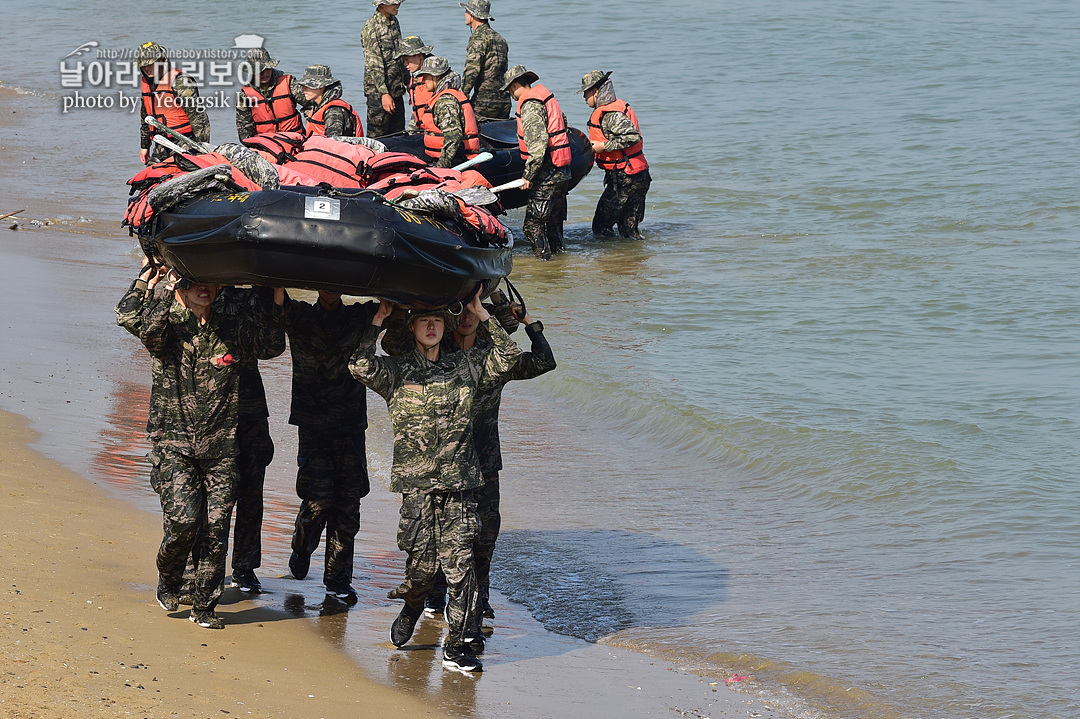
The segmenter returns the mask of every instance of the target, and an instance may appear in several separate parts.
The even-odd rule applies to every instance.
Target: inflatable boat
[[[479,231],[467,222],[390,202],[378,193],[362,190],[354,193],[328,192],[323,188],[293,187],[269,190],[209,192],[159,211],[137,228],[144,251],[190,280],[211,284],[247,284],[332,291],[345,294],[382,297],[414,308],[446,307],[469,299],[480,286],[491,289],[512,271],[512,236]]]
[[[524,170],[524,161],[521,156],[518,143],[516,119],[484,122],[479,125],[482,147],[494,155],[492,159],[474,167],[494,186],[499,186],[521,178]],[[573,189],[590,171],[594,162],[591,144],[585,134],[576,128],[568,126],[568,134],[571,150],[571,178],[569,188]],[[405,152],[427,160],[423,143],[423,134],[379,138],[390,151]],[[500,202],[505,209],[519,208],[526,204],[526,192],[518,188],[500,193]]]

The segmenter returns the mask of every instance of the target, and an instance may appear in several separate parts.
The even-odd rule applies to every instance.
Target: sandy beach
[[[0,701],[4,716],[12,719],[97,716],[186,717],[207,716],[330,717],[341,716],[442,716],[436,707],[374,683],[329,644],[285,612],[241,602],[222,608],[230,629],[219,632],[200,630],[186,620],[187,610],[167,614],[153,601],[152,566],[160,528],[155,517],[126,505],[25,446],[32,435],[15,415],[0,413],[0,523],[3,527],[2,655],[5,669],[0,680]]]

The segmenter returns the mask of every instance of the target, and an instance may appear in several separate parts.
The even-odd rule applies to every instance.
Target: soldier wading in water
[[[411,312],[407,326],[415,341],[412,350],[396,358],[375,355],[376,340],[395,305],[383,299],[349,365],[353,376],[385,399],[394,433],[394,452],[390,490],[403,493],[398,538],[399,549],[408,553],[404,581],[387,596],[404,600],[405,604],[391,628],[391,642],[400,647],[410,639],[440,564],[448,580],[449,596],[446,611],[449,633],[443,648],[443,666],[464,671],[482,671],[482,665],[467,642],[478,622],[478,595],[473,548],[480,527],[474,490],[484,483],[472,438],[474,406],[478,388],[511,372],[522,352],[481,304],[478,292],[468,307],[489,332],[493,345],[450,353],[441,352],[440,344],[452,315],[443,311]]]

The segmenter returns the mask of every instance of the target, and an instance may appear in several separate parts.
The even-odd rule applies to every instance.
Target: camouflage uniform
[[[285,310],[285,325],[293,361],[292,399],[289,423],[298,426],[299,441],[296,492],[301,501],[292,538],[292,551],[306,559],[316,550],[325,527],[326,543],[323,582],[328,589],[343,589],[351,586],[355,538],[360,528],[360,503],[369,491],[365,446],[366,412],[366,388],[351,376],[348,366],[349,353],[358,345],[378,306],[374,303],[346,305],[342,303],[328,310],[318,301],[312,305],[289,298]]]
[[[147,294],[144,283],[135,282],[116,307],[117,322],[138,335],[152,356],[153,385],[147,430],[152,440],[150,483],[159,496],[164,517],[164,537],[157,556],[160,586],[178,594],[189,555],[198,560],[193,600],[195,611],[213,610],[222,592],[230,518],[233,506],[239,448],[237,433],[240,409],[239,368],[248,357],[271,358],[284,352],[284,334],[279,311],[272,311],[268,318],[245,312],[232,317],[215,314],[204,324],[166,292]]]
[[[485,21],[473,30],[467,47],[466,60],[462,74],[462,91],[473,103],[477,116],[489,119],[506,119],[510,118],[511,100],[509,93],[501,88],[508,64],[508,46],[506,40]]]
[[[474,544],[475,569],[481,607],[488,607],[490,566],[501,523],[499,473],[502,468],[501,448],[498,425],[502,391],[508,381],[534,378],[555,369],[556,363],[549,344],[543,334],[543,325],[538,321],[524,327],[531,341],[531,351],[522,354],[510,372],[494,381],[482,384],[478,391],[474,405],[474,423],[473,440],[479,458],[484,484],[474,492],[480,519],[480,531]],[[489,347],[492,343],[486,332],[479,329],[476,347]]]
[[[651,185],[651,176],[648,168],[631,175],[620,169],[605,170],[604,190],[597,204],[592,223],[592,232],[599,235],[610,234],[612,227],[617,224],[620,236],[640,239],[639,225],[644,216],[646,195]],[[623,112],[611,111],[603,114],[600,124],[605,138],[604,151],[612,151],[629,148],[642,140],[641,134],[627,115]],[[615,102],[617,98],[611,80],[604,80],[597,89],[596,102],[597,107]]]
[[[434,166],[442,168],[453,167],[467,160],[464,148],[465,132],[465,122],[461,104],[456,97],[448,94],[442,96],[431,109],[433,121],[443,134],[443,147],[439,158]],[[448,88],[458,89],[460,85],[460,76],[452,70],[440,77],[435,91],[436,95]]]
[[[399,22],[395,16],[386,16],[377,10],[362,27],[361,40],[365,58],[364,91],[367,100],[367,136],[376,138],[401,132],[405,129],[404,103],[403,98],[407,88],[407,71],[396,54],[402,39]],[[394,99],[394,111],[388,114],[382,107],[382,97],[385,93]]]
[[[264,508],[263,495],[266,467],[273,461],[274,447],[267,420],[269,415],[263,381],[259,371],[257,358],[251,356],[239,361],[239,394],[237,475],[235,493],[235,520],[231,566],[234,571],[253,570],[261,566],[261,531]],[[224,287],[215,300],[213,311],[223,316],[238,317],[249,314],[266,316],[273,311],[273,290],[265,288],[247,289]]]
[[[551,255],[563,251],[563,226],[567,212],[567,195],[570,178],[570,167],[556,167],[552,164],[548,150],[547,113],[544,103],[537,100],[527,100],[520,109],[524,139],[529,155],[522,175],[530,184],[523,228],[523,233],[530,242],[536,255],[544,259],[550,259]]]
[[[197,81],[185,74],[181,73],[174,80],[172,86],[178,104],[188,116],[188,120],[192,130],[192,139],[199,142],[209,142],[210,136],[210,122],[207,114],[201,103]],[[151,136],[156,132],[145,122],[147,115],[145,104],[140,101],[140,149],[150,150],[152,146]],[[160,158],[171,154],[158,148],[156,156]]]
[[[238,92],[236,103],[236,124],[238,136],[241,141],[257,134],[256,126],[252,118],[251,106],[252,102],[244,92]],[[276,85],[283,73],[274,68],[268,85],[262,86],[253,84],[252,87],[268,100],[271,98]],[[289,85],[292,98],[296,105],[302,108],[310,106],[297,79],[293,77]]]
[[[389,593],[389,598],[402,598],[413,610],[419,610],[433,585],[436,569],[441,566],[447,578],[450,594],[445,616],[450,626],[451,643],[462,642],[478,623],[478,598],[472,548],[480,525],[473,492],[483,481],[472,439],[474,404],[479,387],[511,371],[522,352],[494,319],[485,323],[494,346],[443,354],[433,363],[415,348],[400,357],[375,356],[375,344],[381,327],[370,326],[350,363],[351,374],[385,399],[394,431],[394,455],[390,489],[403,495],[398,535],[398,548],[408,553],[404,583]]]

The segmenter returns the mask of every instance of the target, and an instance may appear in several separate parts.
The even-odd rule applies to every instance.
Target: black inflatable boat
[[[353,295],[378,296],[416,308],[442,307],[468,300],[480,285],[492,287],[512,270],[512,238],[508,235],[503,246],[493,246],[489,235],[481,235],[469,224],[386,203],[367,192],[355,197],[320,195],[318,188],[293,188],[288,189],[204,194],[154,216],[139,233],[145,251],[194,281],[212,284],[251,284],[323,290]]]
[[[516,120],[498,120],[479,124],[482,147],[494,155],[493,159],[471,168],[478,171],[495,187],[521,178],[524,170],[524,163],[520,153],[517,135]],[[594,158],[590,143],[584,133],[573,127],[567,127],[572,156],[570,189],[574,188],[593,166]],[[427,160],[423,144],[423,134],[379,138],[390,151],[406,152]],[[514,189],[501,192],[499,196],[502,206],[507,209],[522,207],[526,204],[526,191]]]

